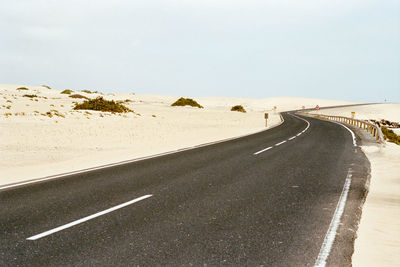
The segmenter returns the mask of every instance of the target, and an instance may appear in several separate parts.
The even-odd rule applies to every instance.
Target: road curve
[[[255,265],[278,266],[313,266],[319,256],[343,191],[344,184],[350,172],[353,176],[342,220],[347,226],[338,228],[335,241],[327,256],[328,264],[349,265],[352,252],[352,237],[348,237],[347,229],[352,228],[355,220],[354,214],[363,198],[365,181],[368,171],[367,160],[359,148],[353,146],[353,140],[349,131],[340,125],[311,118],[299,118],[285,112],[283,124],[270,130],[230,141],[145,160],[0,191],[0,266],[58,266],[69,265],[80,266],[103,265]]]

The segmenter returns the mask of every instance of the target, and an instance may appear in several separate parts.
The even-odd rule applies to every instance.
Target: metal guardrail
[[[348,124],[365,130],[375,137],[378,142],[383,144],[384,142],[384,137],[379,125],[374,124],[366,121],[340,116],[336,116],[321,114],[315,114],[303,112],[297,112],[302,115],[308,116],[330,120]]]

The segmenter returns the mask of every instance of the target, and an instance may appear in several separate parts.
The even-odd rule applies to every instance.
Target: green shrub
[[[31,94],[27,94],[23,95],[23,97],[27,97],[32,98],[37,97],[37,95]]]
[[[90,99],[86,97],[87,96],[84,96],[77,94],[72,94],[74,95],[70,95],[69,97],[73,98],[84,99],[88,99],[86,100]]]
[[[64,90],[60,93],[63,94],[71,94],[72,92],[72,90],[67,89],[65,90]]]
[[[118,103],[113,100],[110,101],[108,100],[103,99],[103,97],[97,97],[99,98],[86,100],[83,103],[79,104],[75,104],[74,110],[92,110],[110,112],[122,113],[133,112],[132,110],[126,107],[120,103]]]
[[[236,105],[232,107],[231,110],[232,111],[236,111],[246,113],[246,111],[243,107],[242,105]]]
[[[91,94],[92,92],[89,90],[81,90],[81,92],[83,92]]]
[[[193,107],[204,108],[194,100],[189,98],[185,98],[181,97],[175,102],[170,106],[191,106]]]
[[[400,145],[400,136],[398,136],[393,130],[386,128],[388,127],[382,126],[381,129],[384,136],[385,140],[389,140],[387,141],[395,143],[398,145]]]
[[[22,90],[30,90],[28,88],[24,87],[20,87],[15,90],[17,90],[21,91]]]
[[[42,85],[42,87],[44,87],[50,90],[51,90],[51,87],[50,87],[46,85]]]

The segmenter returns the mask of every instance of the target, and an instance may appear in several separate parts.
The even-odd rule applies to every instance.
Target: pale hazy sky
[[[308,97],[366,102],[382,101],[386,98],[390,101],[400,102],[400,0],[198,0],[135,0],[131,1],[113,0],[106,1],[96,0],[2,0],[0,4],[0,83],[25,84],[46,84],[59,89],[86,89],[107,92],[133,92],[143,94],[161,94],[191,96],[273,97],[282,96]]]

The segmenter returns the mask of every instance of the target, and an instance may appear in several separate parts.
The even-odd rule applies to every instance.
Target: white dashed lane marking
[[[89,216],[83,218],[64,225],[58,227],[48,231],[27,238],[27,240],[36,240],[41,238],[52,234],[58,232],[76,225],[87,221],[103,215],[122,208],[127,206],[145,199],[150,197],[153,195],[146,195],[132,200],[113,207],[108,209]]]
[[[282,144],[288,142],[286,140],[281,142],[280,142],[274,145],[277,146],[278,146]]]
[[[309,121],[306,120],[295,115],[291,114],[289,114],[304,121],[307,123],[307,127],[302,131],[296,135],[288,139],[278,143],[270,147],[268,147],[259,151],[256,152],[252,155],[257,155],[268,150],[272,149],[272,148],[280,145],[286,143],[286,142],[294,139],[299,136],[306,131],[307,131],[310,126],[310,125]]]
[[[267,148],[266,148],[255,153],[253,154],[255,155],[259,154],[263,152],[273,148],[274,147],[269,147]]]

